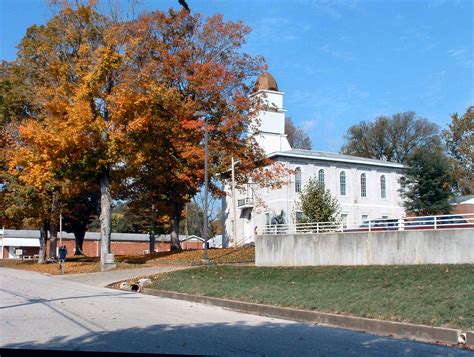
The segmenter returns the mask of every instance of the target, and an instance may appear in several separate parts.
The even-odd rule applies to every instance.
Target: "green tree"
[[[453,173],[455,183],[454,187],[457,193],[464,195],[474,194],[474,106],[470,106],[460,118],[457,113],[451,115],[452,121],[448,126],[448,129],[443,131],[443,136],[445,140],[447,151],[452,161]]]
[[[344,154],[402,163],[406,161],[409,155],[415,150],[420,147],[432,148],[437,147],[441,147],[438,128],[436,124],[430,122],[425,118],[417,117],[414,112],[405,112],[403,113],[397,113],[390,116],[380,116],[373,122],[367,122],[363,121],[350,127],[346,135],[346,144],[341,148],[341,152]]]
[[[320,184],[316,178],[310,178],[308,182],[304,187],[300,195],[301,208],[303,213],[303,215],[301,223],[320,222],[333,222],[338,220],[340,212],[340,207],[336,198],[331,195],[330,191]]]
[[[451,189],[453,182],[448,159],[439,149],[433,150],[419,148],[407,159],[407,167],[405,175],[406,181],[406,189],[400,191],[404,200],[404,206],[408,212],[412,212],[419,215],[446,214],[450,212],[450,208],[449,199],[451,195]]]

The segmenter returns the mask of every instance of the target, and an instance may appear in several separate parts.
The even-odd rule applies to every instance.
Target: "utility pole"
[[[186,250],[188,250],[188,202],[186,202],[185,209],[186,218],[185,222],[185,226],[186,242]]]
[[[208,263],[208,247],[207,249],[208,235],[208,120],[209,119],[205,118],[205,167],[204,178],[205,184],[204,201],[205,199],[204,206],[204,210],[203,214],[204,222],[203,228],[204,250],[203,262]]]
[[[233,223],[232,228],[233,232],[232,232],[234,240],[234,246],[236,249],[237,245],[237,236],[236,232],[237,218],[236,202],[235,187],[235,161],[233,157],[231,159],[232,185],[232,195],[233,215]]]
[[[62,222],[63,218],[62,216],[62,212],[60,212],[60,216],[58,217],[60,217],[59,226],[59,234],[60,246],[62,246]]]

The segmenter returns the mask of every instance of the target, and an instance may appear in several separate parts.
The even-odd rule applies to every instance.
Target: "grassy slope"
[[[154,288],[268,304],[352,315],[358,316],[474,330],[474,265],[430,265],[432,266],[342,267],[269,268],[225,266],[209,267],[178,271],[157,277]]]

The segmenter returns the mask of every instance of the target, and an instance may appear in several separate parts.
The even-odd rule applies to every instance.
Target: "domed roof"
[[[255,84],[254,89],[255,92],[259,90],[267,90],[278,91],[278,86],[276,81],[272,75],[268,72],[264,72],[266,73],[261,74],[257,80]]]

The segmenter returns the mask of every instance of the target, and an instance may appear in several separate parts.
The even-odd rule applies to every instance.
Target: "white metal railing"
[[[450,215],[422,216],[416,217],[396,218],[374,219],[346,222],[341,221],[288,224],[271,224],[263,226],[261,232],[263,235],[286,234],[303,234],[307,233],[316,234],[335,232],[349,233],[356,232],[368,232],[387,231],[408,230],[429,229],[433,230],[451,228],[474,228],[474,214],[452,214]]]

